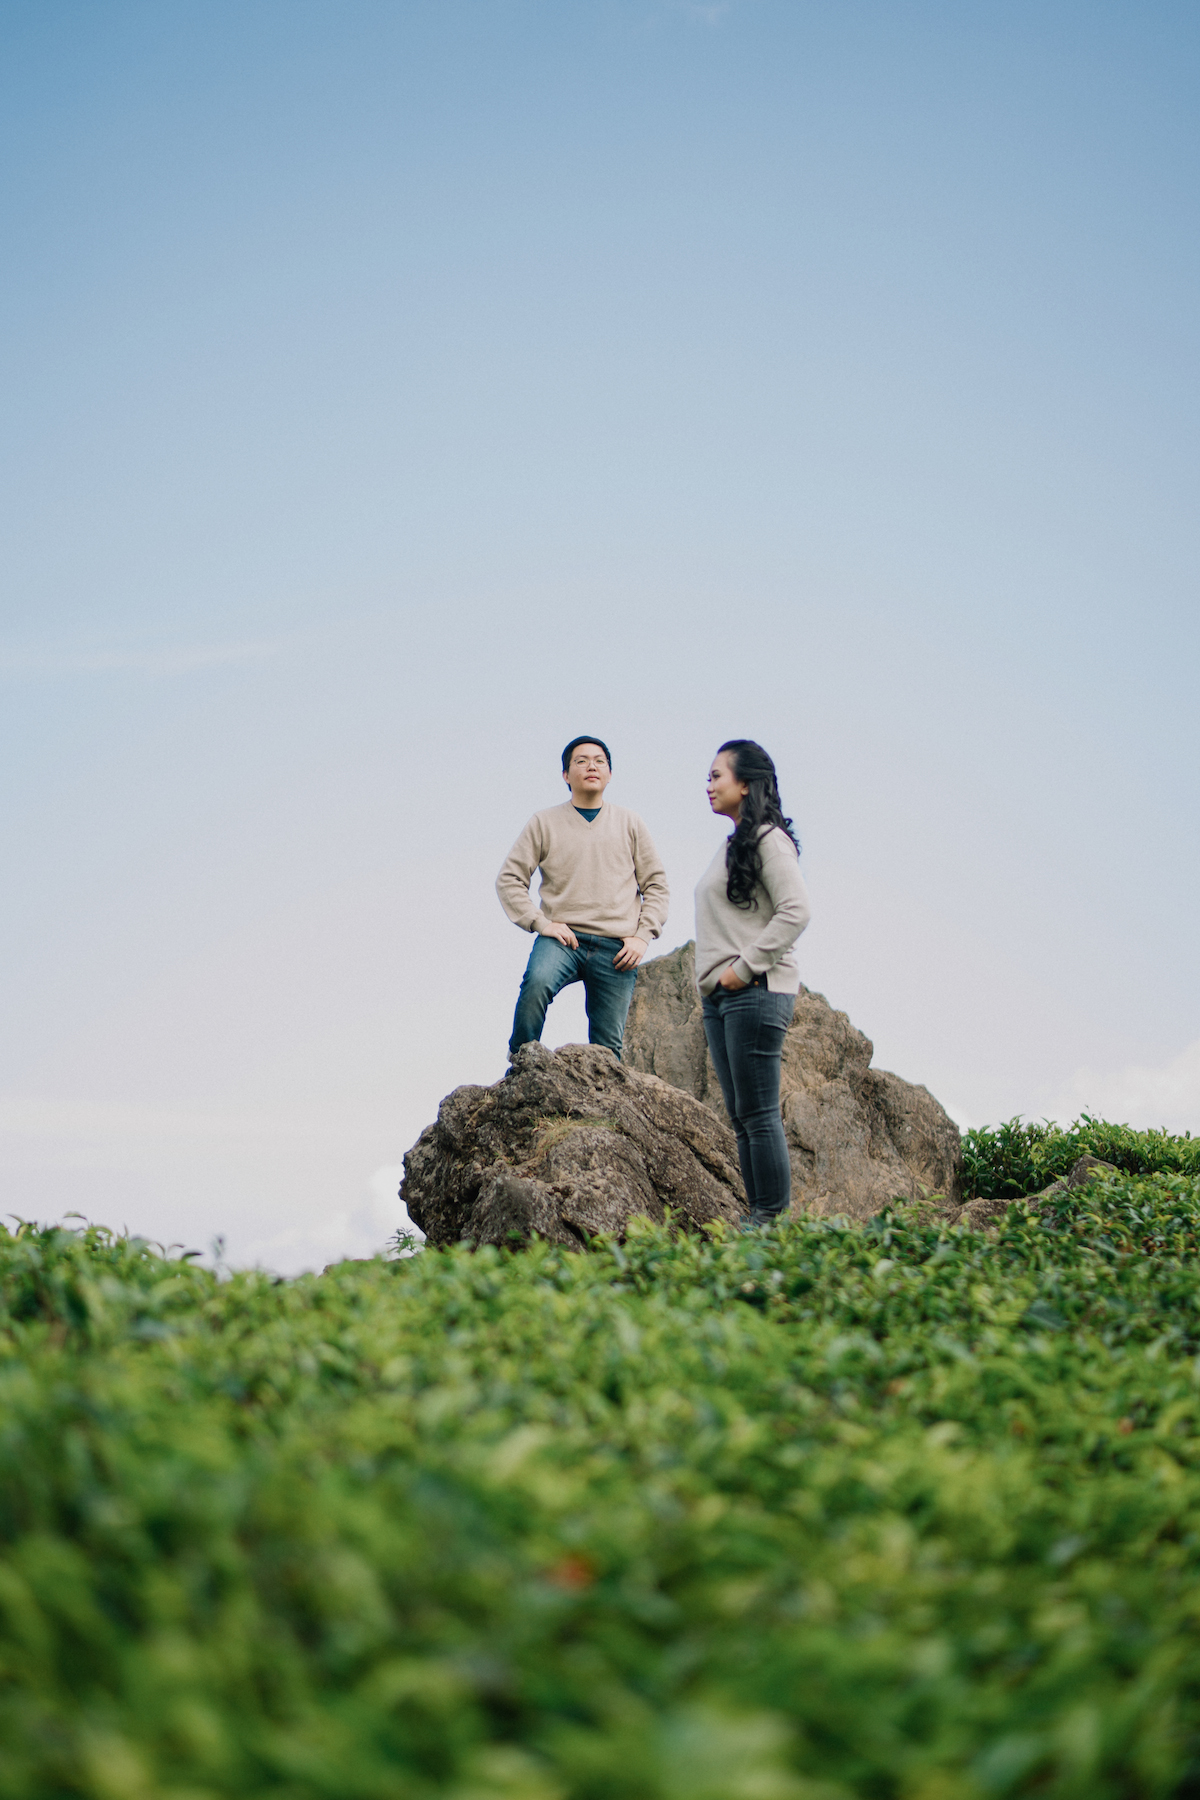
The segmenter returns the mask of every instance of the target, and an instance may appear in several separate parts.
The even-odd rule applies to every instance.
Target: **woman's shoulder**
[[[781,827],[768,822],[763,825],[759,837],[759,848],[764,854],[779,855],[787,854],[793,859],[798,859],[799,852],[791,835]]]

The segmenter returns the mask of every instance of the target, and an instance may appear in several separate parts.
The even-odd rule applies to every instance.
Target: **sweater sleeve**
[[[500,902],[509,919],[526,931],[543,935],[547,922],[546,918],[533,904],[529,891],[533,876],[540,865],[544,852],[539,818],[535,815],[526,825],[506,859],[497,878],[496,888]]]
[[[741,981],[748,983],[756,976],[767,972],[788,951],[807,925],[811,916],[811,908],[805,883],[799,872],[797,857],[789,839],[773,830],[769,838],[762,843],[762,886],[771,909],[752,945],[733,962],[732,971]]]
[[[638,924],[634,935],[648,943],[660,935],[667,918],[669,903],[669,890],[665,870],[643,821],[635,819],[633,835],[634,866],[641,902]]]

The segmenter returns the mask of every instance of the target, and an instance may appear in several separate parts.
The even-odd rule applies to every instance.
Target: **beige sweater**
[[[799,966],[792,946],[811,918],[811,909],[805,883],[799,874],[796,849],[785,831],[769,826],[760,838],[763,872],[755,909],[747,910],[731,905],[726,894],[726,839],[695,889],[696,921],[696,980],[702,996],[713,992],[722,973],[729,967],[744,984],[765,972],[770,992],[797,994],[800,985]]]
[[[566,924],[577,931],[615,939],[636,936],[647,942],[659,936],[667,915],[669,891],[663,866],[642,820],[632,811],[605,803],[592,823],[569,801],[533,815],[501,868],[495,887],[508,918],[527,931],[544,934],[550,922]],[[539,901],[535,907],[529,892],[533,874],[541,870]]]

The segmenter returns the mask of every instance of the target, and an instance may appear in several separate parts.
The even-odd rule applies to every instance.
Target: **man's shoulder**
[[[545,828],[552,826],[555,822],[565,822],[565,815],[571,811],[571,803],[567,803],[539,809],[532,814],[527,823],[526,830],[538,826]]]
[[[640,815],[630,809],[606,801],[605,810],[610,816],[610,825],[631,834],[638,833],[647,834],[647,827]]]

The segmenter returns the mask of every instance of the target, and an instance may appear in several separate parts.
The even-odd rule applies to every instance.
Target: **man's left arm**
[[[634,935],[623,940],[623,949],[613,961],[618,969],[636,967],[644,955],[651,941],[659,936],[666,921],[669,904],[669,890],[665,869],[644,824],[635,819],[632,832],[632,849],[635,874],[641,899],[638,923]]]

